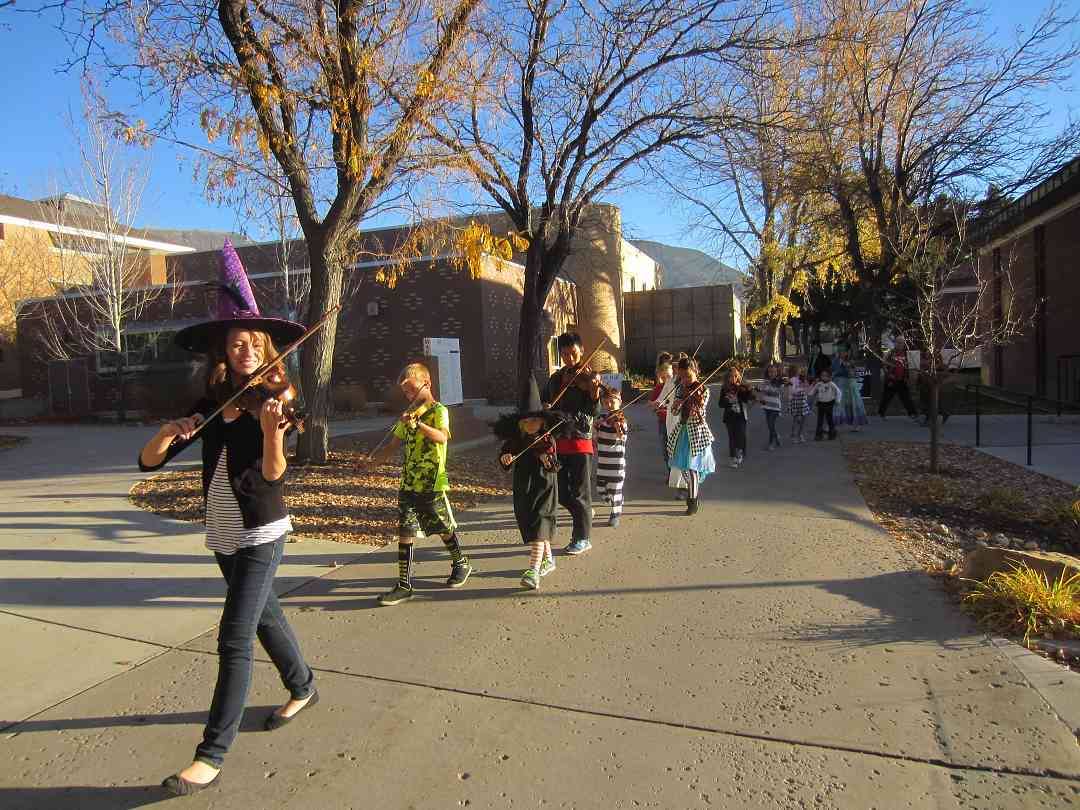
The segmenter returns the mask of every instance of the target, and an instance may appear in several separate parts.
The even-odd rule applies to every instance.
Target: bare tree
[[[934,204],[909,213],[913,221],[908,231],[921,235],[904,245],[903,259],[907,268],[905,289],[910,290],[909,306],[893,310],[892,331],[921,352],[920,384],[927,386],[928,411],[926,415],[930,431],[929,466],[932,473],[939,472],[939,408],[942,386],[949,375],[960,370],[966,361],[978,356],[987,357],[990,349],[1018,340],[1032,325],[1042,302],[1035,299],[1030,285],[1015,277],[1008,254],[998,264],[971,247],[969,230],[973,225],[973,206],[941,197]]]
[[[715,102],[727,94],[720,75],[753,50],[772,43],[759,24],[774,11],[775,3],[738,0],[674,0],[665,3],[626,0],[613,4],[593,4],[575,0],[512,0],[492,7],[490,15],[479,20],[479,40],[485,45],[466,66],[472,91],[463,106],[432,126],[429,133],[487,194],[493,206],[507,216],[515,236],[526,240],[524,291],[517,347],[518,396],[523,404],[539,359],[543,305],[565,261],[588,206],[614,190],[643,176],[646,161],[681,143],[698,140],[710,130],[710,111],[724,106]]]
[[[73,32],[78,49],[72,63],[101,62],[113,77],[134,79],[145,101],[164,104],[165,118],[150,125],[134,120],[130,128],[199,148],[226,184],[238,184],[260,167],[255,152],[278,166],[308,248],[310,273],[306,318],[313,322],[341,301],[346,267],[356,246],[358,225],[403,178],[425,167],[415,136],[432,113],[457,92],[447,73],[480,0],[391,0],[374,4],[351,0],[296,2],[289,0],[171,0],[150,4],[121,0],[98,7],[81,6]],[[307,343],[303,358],[302,383],[310,416],[296,453],[299,462],[327,462],[327,427],[336,321],[332,321]],[[192,144],[182,136],[183,124],[197,120],[208,135],[209,145]]]
[[[60,194],[42,203],[43,217],[51,221],[53,243],[47,260],[34,262],[36,288],[50,287],[56,296],[20,309],[20,317],[34,318],[39,348],[49,360],[69,360],[95,354],[97,374],[113,378],[117,389],[118,419],[126,419],[125,384],[129,378],[131,361],[141,362],[144,353],[153,351],[156,334],[129,330],[154,305],[156,321],[171,311],[177,290],[167,282],[164,256],[153,256],[140,247],[139,232],[134,227],[149,174],[145,160],[134,156],[121,134],[103,112],[100,99],[88,91],[84,114],[85,136],[72,129],[79,149],[81,175],[68,186],[80,189],[81,195]]]

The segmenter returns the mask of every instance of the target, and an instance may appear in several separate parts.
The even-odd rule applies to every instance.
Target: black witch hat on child
[[[545,432],[556,426],[562,417],[553,411],[543,410],[538,387],[534,377],[530,382],[529,396],[526,410],[522,412],[508,413],[502,414],[496,422],[492,423],[493,432],[499,438],[505,441],[511,441],[527,435],[535,436]],[[542,425],[537,433],[527,434],[521,424],[525,419],[536,418],[542,420]]]

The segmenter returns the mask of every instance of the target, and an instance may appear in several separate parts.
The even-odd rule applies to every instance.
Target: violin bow
[[[696,359],[697,355],[704,343],[705,339],[703,338],[699,343],[694,352],[691,356],[691,359]]]
[[[651,392],[647,389],[643,391],[629,402],[607,415],[612,416],[621,413],[644,397],[647,394]]]
[[[698,381],[702,384],[704,384],[721,370],[730,364],[733,360],[733,358],[729,358],[718,366],[704,378]],[[657,407],[660,407],[666,404],[672,397],[676,390],[676,386],[673,386],[664,400],[659,403]]]
[[[525,448],[517,454],[512,457],[510,464],[511,465],[521,456],[542,440],[548,436],[559,427],[566,422],[566,419],[562,419],[542,435],[539,436]]]
[[[375,453],[379,450],[392,435],[400,419],[399,417],[393,421],[389,428],[374,448],[366,454],[369,461]],[[424,390],[430,386],[430,382],[426,382],[420,388],[409,402],[406,409],[407,412],[416,400]]]
[[[549,403],[548,408],[552,409],[565,393],[581,373],[582,370],[587,367],[589,363],[607,342],[607,338],[605,336],[590,355],[579,366],[577,370],[571,378],[563,387],[553,401]]]
[[[197,425],[191,434],[192,438],[200,432],[203,427],[236,401],[249,389],[261,383],[266,374],[278,365],[282,360],[293,352],[305,341],[326,324],[331,316],[341,309],[341,303],[331,308],[314,324],[310,327],[298,338],[279,352],[276,356],[265,362],[252,374],[244,385],[222,404],[208,417]]]

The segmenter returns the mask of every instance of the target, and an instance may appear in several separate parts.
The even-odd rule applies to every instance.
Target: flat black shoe
[[[288,717],[282,716],[275,711],[270,714],[266,721],[264,726],[267,731],[275,730],[286,725],[307,709],[315,705],[319,702],[319,695],[316,689],[306,704],[300,709],[292,715]]]
[[[176,796],[186,796],[195,794],[217,784],[221,774],[221,770],[220,769],[213,779],[206,783],[202,784],[189,781],[181,777],[179,773],[172,775],[163,780],[162,785],[167,791]]]
[[[687,502],[687,506],[686,515],[695,515],[698,511],[698,500],[695,498],[692,499],[688,498]]]

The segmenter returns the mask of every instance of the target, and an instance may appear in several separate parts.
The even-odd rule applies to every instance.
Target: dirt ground
[[[315,467],[290,466],[287,475],[287,501],[294,524],[294,537],[316,537],[343,542],[381,546],[396,537],[397,499],[400,469],[396,462],[363,469],[359,463],[360,449],[371,443],[363,437],[343,437],[331,442],[330,465]],[[510,497],[510,476],[503,472],[495,458],[496,444],[459,452],[451,449],[448,459],[451,503],[455,509],[467,508],[487,500]],[[200,470],[164,472],[135,484],[129,496],[136,506],[169,518],[201,523],[204,517]]]

